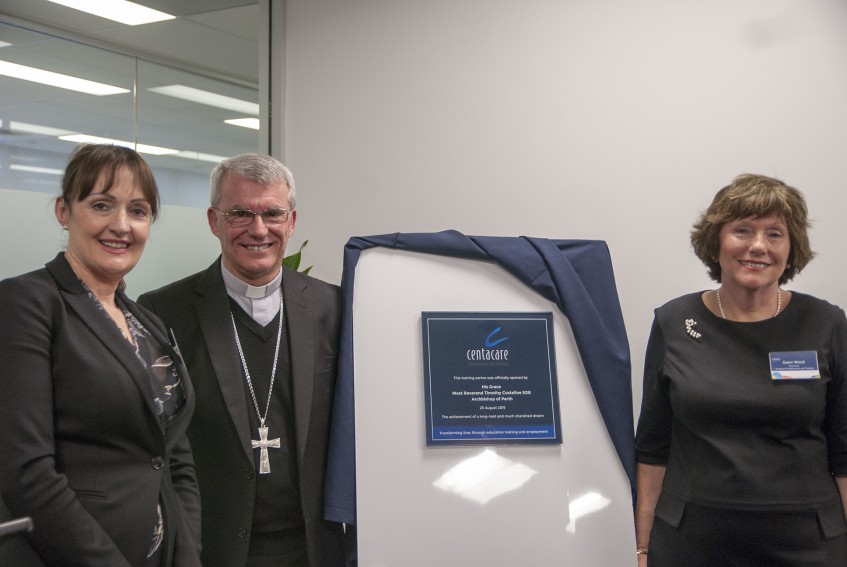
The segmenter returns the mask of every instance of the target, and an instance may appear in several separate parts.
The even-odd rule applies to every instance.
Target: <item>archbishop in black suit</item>
[[[329,422],[335,384],[342,303],[339,288],[280,266],[284,251],[296,219],[294,187],[290,172],[274,158],[247,153],[225,161],[212,173],[212,205],[208,211],[209,226],[221,243],[222,256],[205,270],[140,297],[139,302],[156,312],[175,333],[197,391],[197,405],[189,433],[195,457],[202,502],[203,564],[208,567],[268,566],[272,565],[329,566],[342,563],[342,525],[322,520],[323,492]],[[268,471],[261,466],[262,454],[267,456]],[[263,423],[267,428],[262,436],[258,429]]]

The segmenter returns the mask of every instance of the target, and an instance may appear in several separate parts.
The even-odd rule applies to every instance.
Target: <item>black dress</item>
[[[732,322],[713,315],[703,304],[700,293],[683,296],[657,309],[645,360],[644,391],[636,439],[638,463],[667,466],[649,545],[649,565],[847,565],[847,523],[833,475],[847,476],[847,321],[842,310],[824,301],[794,291],[792,301],[777,317],[754,323]],[[819,379],[775,380],[771,378],[770,353],[797,352],[815,353],[820,371]]]

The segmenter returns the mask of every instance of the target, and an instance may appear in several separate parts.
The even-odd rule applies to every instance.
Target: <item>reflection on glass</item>
[[[570,521],[566,528],[569,533],[575,533],[576,529],[576,522],[579,518],[598,511],[605,508],[610,505],[611,500],[596,492],[588,492],[569,501],[569,515]]]
[[[499,455],[493,449],[487,448],[481,453],[475,456],[464,460],[446,472],[432,484],[437,488],[483,504],[496,497],[505,493],[522,487],[537,471],[521,463],[517,463]]]
[[[209,196],[208,176],[214,165],[226,157],[259,150],[259,99],[258,86],[242,81],[235,82],[150,62],[20,27],[0,23],[0,168],[2,189],[55,194],[57,190],[56,171],[62,171],[75,144],[86,141],[99,141],[134,147],[144,154],[156,177],[163,204],[206,208]],[[108,97],[68,90],[68,84],[56,82],[61,78],[81,79],[83,86],[116,86],[119,92]],[[251,119],[237,128],[223,120]],[[52,86],[33,81],[40,78]]]
[[[33,67],[0,60],[0,75],[37,83],[58,88],[99,96],[129,93],[129,89],[84,79],[77,77],[53,72]]]
[[[228,124],[256,130],[260,130],[260,120],[257,118],[239,118],[237,119],[232,119],[224,120],[225,123]]]
[[[177,84],[147,88],[148,91],[176,98],[187,101],[241,113],[259,116],[260,108],[258,103],[190,87]]]
[[[149,62],[138,61],[138,141],[178,149],[178,153],[161,156],[152,156],[148,161],[154,169],[164,203],[194,207],[207,207],[209,203],[209,174],[215,164],[226,157],[259,150],[259,131],[227,125],[224,120],[236,118],[253,117],[259,114],[259,99],[258,88],[224,81]]]
[[[73,134],[58,137],[61,140],[79,143],[110,144],[135,149],[138,153],[157,155],[166,155],[178,153],[178,150],[170,148],[139,143],[137,144],[133,142],[83,134]]]
[[[54,175],[63,175],[63,170],[61,169],[49,168],[16,164],[12,164],[9,166],[9,170],[16,171]]]
[[[47,126],[16,121],[10,121],[9,126],[9,130],[13,132],[36,134],[46,136],[53,136],[57,137],[75,133],[67,130],[55,128]],[[2,121],[0,121],[0,127],[2,127]]]

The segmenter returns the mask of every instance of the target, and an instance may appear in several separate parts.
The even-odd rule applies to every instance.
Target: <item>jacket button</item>
[[[238,532],[238,537],[241,539],[245,539],[247,536],[247,529],[243,528],[240,528]]]
[[[254,475],[254,471],[251,469],[250,469],[245,472],[245,479],[249,480],[253,479]]]
[[[164,462],[162,458],[160,457],[154,457],[151,462],[153,469],[157,470],[161,470],[164,466]]]

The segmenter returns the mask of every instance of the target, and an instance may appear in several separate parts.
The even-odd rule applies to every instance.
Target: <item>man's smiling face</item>
[[[265,185],[229,172],[221,181],[221,197],[217,209],[227,212],[237,209],[246,209],[257,213],[249,225],[237,228],[228,223],[225,216],[210,206],[207,212],[207,217],[211,231],[220,239],[223,264],[230,272],[250,285],[259,286],[266,284],[275,278],[280,269],[288,240],[294,232],[297,211],[291,211],[287,220],[277,224],[266,224],[260,213],[269,209],[289,209],[288,186],[284,183]]]

